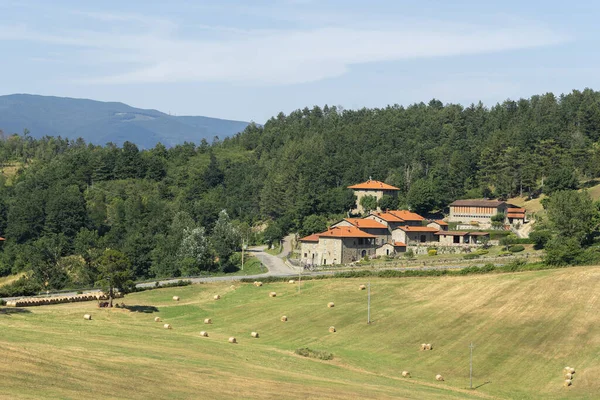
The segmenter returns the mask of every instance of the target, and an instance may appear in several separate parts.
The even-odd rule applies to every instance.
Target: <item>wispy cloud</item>
[[[377,28],[358,23],[356,27],[342,26],[326,26],[306,28],[260,30],[201,24],[188,26],[185,37],[180,33],[178,23],[164,18],[150,18],[142,15],[87,12],[76,12],[77,17],[107,22],[105,29],[90,29],[41,31],[24,24],[0,27],[0,40],[23,40],[70,47],[82,65],[99,64],[111,66],[109,75],[83,74],[75,78],[79,83],[98,84],[123,84],[177,82],[218,82],[279,85],[311,82],[342,75],[355,65],[375,62],[488,53],[552,45],[569,40],[566,36],[549,28],[531,23],[509,23],[492,26],[448,24],[430,21],[413,22],[409,24],[386,23]],[[203,35],[202,31],[210,31],[210,35]]]

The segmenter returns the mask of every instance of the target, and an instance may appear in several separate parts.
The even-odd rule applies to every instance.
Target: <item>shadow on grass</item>
[[[153,306],[146,306],[139,305],[135,306],[129,306],[123,307],[131,312],[152,313],[160,311],[157,307]]]
[[[0,314],[10,315],[13,314],[24,314],[31,313],[31,311],[27,309],[21,308],[15,308],[9,307],[11,308],[0,308]]]
[[[488,382],[485,382],[477,386],[476,386],[473,388],[474,390],[479,388],[483,386],[491,383],[491,381],[486,381]]]

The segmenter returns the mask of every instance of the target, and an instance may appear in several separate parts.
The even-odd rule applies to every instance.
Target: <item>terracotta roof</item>
[[[525,208],[508,208],[507,211],[509,213],[524,213],[526,212]]]
[[[396,229],[400,229],[406,232],[431,232],[435,233],[439,231],[438,229],[432,227],[422,226],[401,226]]]
[[[418,214],[411,212],[407,210],[389,210],[388,213],[392,214],[404,220],[405,221],[422,221],[426,219],[424,218]]]
[[[448,223],[442,220],[434,220],[430,222],[436,223],[441,226],[448,226]]]
[[[476,232],[469,232],[469,235],[472,236],[488,236],[489,234],[489,232],[478,231]]]
[[[4,237],[0,237],[0,241],[5,241],[6,239]]]
[[[486,207],[491,207],[496,208],[506,203],[498,200],[476,199],[466,199],[464,200],[456,200],[448,206],[463,206]]]
[[[508,213],[507,216],[508,218],[512,218],[523,219],[525,218],[525,214],[523,213]]]
[[[319,235],[317,234],[313,234],[299,239],[299,241],[308,242],[318,242],[319,240]]]
[[[350,189],[357,189],[378,190],[401,190],[398,188],[379,181],[373,180],[368,180],[368,181],[350,186],[347,187]]]
[[[406,247],[406,244],[402,242],[393,241],[392,244],[395,247]]]
[[[367,229],[386,229],[388,228],[384,225],[376,221],[371,219],[351,218],[346,218],[345,221],[349,222],[349,223],[358,228]]]
[[[458,236],[464,236],[469,234],[469,232],[459,231],[440,231],[435,234],[437,235],[441,235]]]
[[[376,236],[366,233],[355,227],[334,227],[325,232],[318,234],[319,237],[338,237],[342,238],[346,237],[351,238],[376,238]]]
[[[379,213],[375,212],[370,215],[374,215],[382,219],[387,222],[404,222],[404,220],[390,213]]]

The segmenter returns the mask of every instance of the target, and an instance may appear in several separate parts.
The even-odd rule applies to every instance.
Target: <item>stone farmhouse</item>
[[[350,212],[354,214],[360,214],[364,213],[364,210],[360,203],[361,199],[366,196],[373,196],[379,201],[385,194],[396,198],[399,190],[401,189],[398,188],[370,178],[368,181],[347,187],[353,190],[356,197],[357,197],[356,208]],[[378,211],[382,211],[379,208]]]
[[[516,225],[526,223],[525,209],[517,207],[503,201],[483,199],[468,199],[466,200],[457,200],[449,205],[450,213],[449,211],[448,222],[460,222],[471,225],[477,225],[484,229],[492,227],[492,217],[498,214],[503,214],[505,217],[505,224]]]

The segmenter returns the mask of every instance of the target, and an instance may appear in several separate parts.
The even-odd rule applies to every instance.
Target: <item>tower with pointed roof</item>
[[[355,214],[361,214],[365,212],[360,203],[362,198],[366,196],[374,196],[379,201],[383,196],[387,195],[396,198],[400,189],[380,181],[373,180],[369,176],[369,180],[365,182],[349,186],[348,188],[353,190],[356,197],[357,198],[355,208],[351,212]],[[381,211],[379,208],[377,211]]]

